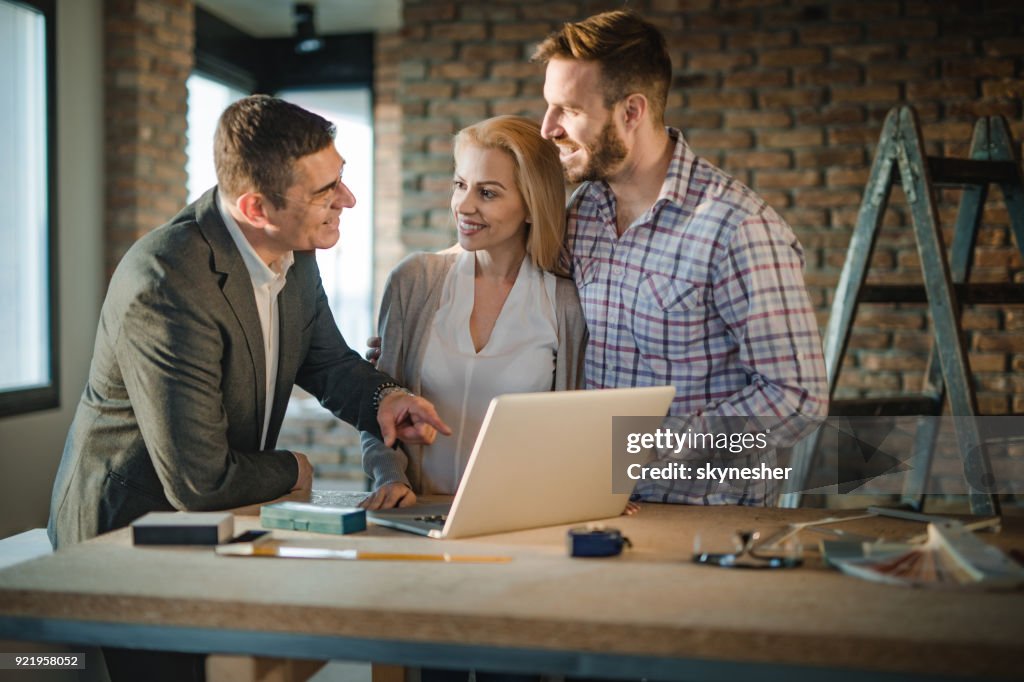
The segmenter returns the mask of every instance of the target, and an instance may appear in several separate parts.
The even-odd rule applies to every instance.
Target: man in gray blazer
[[[148,511],[225,509],[274,499],[291,491],[311,488],[312,468],[303,453],[274,449],[293,383],[317,397],[331,413],[363,430],[378,431],[386,442],[432,443],[437,431],[450,433],[429,402],[404,390],[346,346],[330,311],[313,252],[337,243],[340,213],[356,201],[340,177],[345,163],[333,145],[334,126],[318,116],[274,97],[252,96],[233,104],[222,115],[214,142],[218,185],[166,224],[138,240],[123,258],[112,278],[101,313],[89,378],[69,433],[52,495],[49,534],[54,547],[83,540],[125,525]]]

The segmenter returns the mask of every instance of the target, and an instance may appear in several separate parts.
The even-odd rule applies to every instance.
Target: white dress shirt
[[[265,449],[267,436],[276,387],[279,355],[279,345],[280,331],[279,326],[278,295],[286,283],[286,273],[294,262],[294,253],[290,251],[269,266],[264,263],[233,218],[221,197],[218,204],[222,218],[240,253],[250,275],[257,309],[260,320],[266,366],[265,409],[261,434],[260,448]]]
[[[539,269],[525,257],[515,283],[502,308],[488,341],[478,354],[475,349],[469,323],[475,296],[475,255],[471,252],[462,252],[445,279],[440,305],[433,321],[425,353],[421,378],[423,395],[433,402],[439,414],[453,429],[453,436],[440,438],[424,449],[422,472],[422,494],[454,494],[465,468],[490,401],[494,396],[505,393],[552,391],[555,357],[558,344],[555,302],[556,277]]]

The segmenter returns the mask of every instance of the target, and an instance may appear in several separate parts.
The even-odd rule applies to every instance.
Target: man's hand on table
[[[378,488],[361,502],[358,506],[371,510],[386,509],[411,506],[416,502],[417,496],[409,487],[401,483],[391,483]]]

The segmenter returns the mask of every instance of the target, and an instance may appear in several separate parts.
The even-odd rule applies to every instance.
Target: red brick
[[[899,16],[900,3],[893,1],[872,1],[846,0],[841,2],[837,1],[831,4],[833,20],[863,20],[867,21],[890,20],[889,18]]]
[[[793,69],[794,84],[798,86],[810,85],[860,84],[863,80],[860,66],[843,64],[829,64],[811,67]]]
[[[693,147],[699,150],[714,149],[744,149],[752,146],[752,135],[746,131],[693,130],[688,133],[687,140]]]
[[[987,81],[982,83],[982,96],[987,97],[1024,98],[1024,79],[1001,79],[999,80]]]
[[[550,32],[553,27],[545,22],[525,22],[521,23],[495,24],[493,28],[495,40],[504,41],[518,41],[516,42],[529,41],[540,42]]]
[[[441,41],[466,41],[483,40],[487,38],[486,24],[480,22],[449,22],[445,23],[434,23],[430,25],[430,38]],[[543,31],[536,35],[543,36]]]
[[[690,129],[688,128],[701,129],[713,129],[721,126],[722,114],[713,110],[695,112],[681,108],[677,110],[670,112],[679,119],[681,125],[676,127]],[[668,118],[669,111],[665,114]]]
[[[824,100],[824,89],[819,88],[811,89],[771,90],[764,90],[758,93],[758,100],[760,108],[793,107],[813,107],[820,106]]]
[[[983,248],[977,248],[974,259],[974,267],[1000,267],[1011,268],[1020,266],[1020,252],[1016,249],[995,249]]]
[[[761,190],[760,195],[765,202],[774,209],[782,212],[793,203],[789,192],[785,192],[768,190]]]
[[[950,141],[965,141],[970,139],[973,129],[973,123],[952,121],[944,121],[939,123],[929,123],[922,126],[922,132],[924,139],[933,141],[937,140]]]
[[[417,6],[406,3],[403,8],[403,16],[404,20],[407,25],[414,25],[424,23],[442,21],[453,21],[456,17],[456,7],[455,3],[447,3],[431,2],[431,3]]]
[[[862,304],[856,317],[857,327],[866,328],[882,328],[892,330],[913,330],[924,329],[926,326],[924,313],[917,309],[911,310],[894,310],[891,305],[881,304]]]
[[[839,279],[839,271],[812,270],[806,272],[804,276],[805,284],[810,287],[815,286],[826,287],[830,289],[834,289]]]
[[[1024,55],[1024,42],[1018,37],[995,38],[983,41],[983,50],[985,54],[996,57],[1003,56]]]
[[[854,187],[863,188],[867,183],[870,173],[870,168],[865,167],[861,168],[828,168],[826,172],[826,184],[830,187]]]
[[[441,194],[446,194],[451,191],[453,183],[451,174],[437,174],[435,175],[425,175],[421,177],[419,187],[423,193],[436,195]]]
[[[730,152],[725,155],[724,165],[731,169],[759,169],[771,168],[782,169],[790,167],[790,158],[788,152]]]
[[[521,51],[518,46],[512,45],[490,44],[471,44],[469,45],[463,45],[460,50],[460,59],[470,62],[483,61],[510,61],[518,59],[521,55]]]
[[[748,109],[752,106],[752,99],[750,94],[743,92],[691,92],[686,95],[689,108],[694,110]]]
[[[759,131],[757,137],[759,146],[769,148],[790,148],[814,146],[823,144],[824,135],[822,129],[804,129],[777,131]]]
[[[765,70],[761,69],[732,72],[725,75],[723,81],[723,86],[727,88],[746,88],[753,87],[757,88],[786,86],[790,84],[790,78],[789,71],[784,69]]]
[[[749,53],[741,52],[702,52],[688,54],[686,65],[689,71],[734,71],[743,67],[750,66],[753,62],[753,58]]]
[[[792,45],[794,41],[794,35],[792,31],[760,31],[747,33],[735,33],[728,35],[726,39],[728,48],[733,50],[744,49],[751,49],[778,48]]]
[[[954,57],[974,53],[973,39],[960,35],[956,36],[925,41],[918,43],[914,43],[906,45],[906,58],[911,61],[923,58],[945,57],[949,56]]]
[[[524,98],[539,99],[543,99],[543,80],[529,80],[531,81],[522,82],[519,86],[519,96]]]
[[[858,354],[859,366],[869,371],[923,371],[927,366],[927,358],[920,355],[912,355],[904,353],[877,353],[863,352]]]
[[[1005,372],[1007,363],[1007,356],[1002,353],[983,353],[973,352],[968,354],[969,365],[972,372]]]
[[[962,100],[947,103],[945,107],[949,116],[953,118],[966,118],[975,119],[987,116],[998,115],[1014,118],[1019,117],[1021,110],[1021,102],[1017,101],[1000,99],[982,99],[966,101]]]
[[[829,208],[838,206],[855,205],[859,203],[861,197],[860,193],[848,190],[820,189],[802,189],[797,191],[796,201],[799,206],[810,208]]]
[[[427,100],[418,99],[410,100],[403,99],[401,107],[403,118],[420,118],[427,115]]]
[[[431,67],[431,79],[448,79],[452,80],[475,79],[482,78],[486,72],[486,64],[480,63],[469,64],[461,62],[448,62],[450,63],[438,64]]]
[[[1019,353],[1024,352],[1024,334],[1017,333],[997,332],[990,332],[983,335],[976,335],[973,340],[973,346],[974,350],[983,351],[996,351],[1008,353]]]
[[[1024,308],[1020,307],[1011,306],[1004,309],[1004,314],[1005,330],[1024,330]]]
[[[900,377],[894,373],[886,373],[870,371],[849,370],[839,373],[840,385],[855,388],[886,392],[896,391],[900,389]]]
[[[866,82],[871,83],[889,83],[910,81],[915,82],[925,82],[936,78],[938,74],[938,63],[930,60],[929,62],[897,63],[873,63],[866,66]]]
[[[1015,75],[1015,60],[1011,58],[995,58],[975,59],[967,59],[947,60],[943,66],[943,74],[948,78],[980,78],[987,77],[994,78],[1011,77]]]
[[[689,26],[696,30],[718,30],[725,29],[730,30],[740,28],[750,29],[756,25],[756,18],[754,14],[749,12],[729,11],[714,11],[716,12],[698,13],[689,16]]]
[[[831,88],[832,103],[894,102],[900,101],[900,89],[898,85],[892,84],[878,84],[856,87],[841,87]]]
[[[890,20],[869,24],[868,29],[868,39],[873,42],[879,42],[895,40],[901,41],[930,39],[938,37],[938,27],[937,22],[931,19],[916,18],[905,20]]]
[[[820,174],[817,170],[772,171],[757,171],[755,184],[758,189],[783,189],[813,187],[821,184]]]
[[[880,131],[873,126],[862,126],[860,127],[853,126],[849,127],[830,129],[828,135],[829,144],[834,145],[864,144],[871,145],[876,145],[879,139]]]
[[[682,39],[678,46],[670,44],[668,48],[672,57],[673,64],[677,64],[681,62],[685,53],[699,51],[709,51],[722,49],[723,40],[721,35],[714,33],[688,33],[683,41]]]
[[[576,3],[554,3],[544,2],[539,4],[522,3],[519,7],[522,14],[523,18],[530,20],[550,20],[560,22],[565,21],[579,12]]]
[[[791,115],[783,110],[773,110],[769,111],[742,111],[726,112],[724,126],[729,129],[738,128],[782,128],[790,126],[792,121]]]
[[[975,81],[960,79],[945,79],[929,82],[913,82],[907,83],[907,98],[911,101],[919,99],[935,98],[943,100],[958,98],[973,98],[977,96],[977,86]]]
[[[872,62],[893,62],[900,58],[899,50],[896,45],[888,44],[868,44],[864,45],[837,45],[832,47],[831,54],[834,62],[850,61],[859,64],[868,64]]]
[[[459,9],[459,18],[465,21],[477,21],[502,23],[514,21],[517,19],[516,7],[491,3],[481,3],[477,4],[463,3]]]
[[[1009,413],[1009,401],[1006,395],[979,393],[977,394],[978,412],[982,415],[1004,415]]]
[[[825,226],[827,222],[826,211],[822,209],[793,209],[786,214],[787,221],[794,229],[801,243],[806,248],[837,248],[846,249],[851,238],[851,231],[844,231],[828,230]],[[809,229],[804,230],[796,229],[799,225],[807,225]]]
[[[668,13],[698,11],[708,10],[712,8],[714,4],[714,0],[652,0],[652,11],[659,13]]]
[[[454,134],[456,130],[451,121],[434,119],[412,120],[405,119],[402,125],[404,135],[413,137],[435,135]]]
[[[819,108],[802,110],[798,112],[796,121],[799,126],[825,126],[837,124],[851,124],[864,122],[865,112],[861,107],[852,105],[840,105]]]
[[[441,138],[433,138],[428,141],[427,149],[427,153],[434,155],[449,156],[452,154],[453,141],[451,137],[445,137]]]
[[[512,61],[514,62],[492,64],[491,69],[491,77],[498,79],[512,79],[535,78],[543,79],[544,73],[544,68],[540,65],[524,61]]]
[[[508,81],[499,81],[495,82],[489,82],[475,83],[460,85],[458,92],[458,97],[468,99],[489,99],[505,97],[510,97],[516,94],[517,90],[517,83]]]
[[[828,230],[827,209],[806,209],[799,206],[786,211],[783,217],[794,230],[800,243],[808,253],[818,253],[817,248],[837,243],[845,249],[849,239],[849,234]],[[821,267],[820,262],[815,267]]]
[[[541,98],[520,98],[496,100],[491,103],[491,115],[500,115],[509,114],[520,115],[539,120],[543,115],[546,108],[546,102]]]
[[[810,26],[800,29],[799,36],[799,43],[807,45],[824,45],[829,46],[855,44],[860,42],[863,34],[863,27],[859,24],[832,24],[828,25]]]
[[[890,335],[884,332],[866,331],[855,329],[851,331],[850,340],[848,346],[851,349],[876,349],[887,348],[891,342]]]
[[[765,50],[759,53],[759,64],[764,67],[776,67],[797,66],[823,63],[825,59],[825,49],[814,47],[799,47],[774,50]]]
[[[452,97],[454,91],[454,87],[448,83],[433,81],[425,81],[427,82],[409,83],[404,87],[403,96],[410,98],[437,99],[448,98]]]
[[[865,162],[865,153],[863,149],[850,147],[842,148],[833,147],[816,150],[800,150],[795,153],[796,168],[822,168],[836,166],[859,166]]]
[[[450,61],[455,59],[456,51],[456,44],[451,42],[441,41],[432,41],[426,42],[420,41],[415,43],[415,46],[409,45],[403,45],[403,51],[412,55],[418,60],[425,60],[428,62],[435,62]],[[404,59],[401,67],[404,68],[406,63],[410,59]]]
[[[760,8],[776,6],[786,4],[786,0],[719,0],[720,6],[724,9],[743,9]]]

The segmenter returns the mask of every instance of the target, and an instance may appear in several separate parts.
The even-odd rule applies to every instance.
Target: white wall
[[[51,487],[73,412],[85,384],[105,282],[103,267],[103,166],[102,13],[101,0],[57,0],[58,208],[61,408],[0,419],[0,537],[46,524]]]

